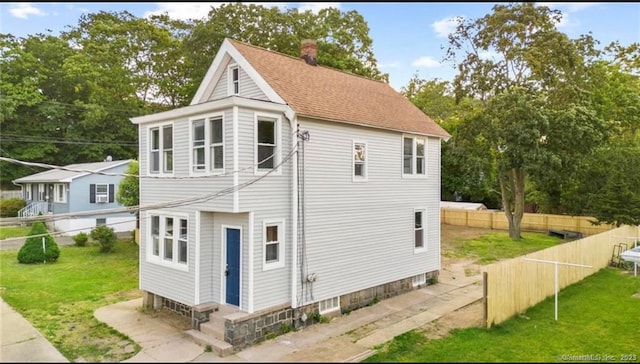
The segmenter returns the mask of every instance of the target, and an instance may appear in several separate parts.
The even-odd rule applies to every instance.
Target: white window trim
[[[30,201],[32,200],[32,184],[28,183],[24,185],[25,191],[25,195],[24,193],[25,199],[25,200]]]
[[[325,314],[337,311],[341,310],[340,309],[340,301],[339,296],[336,296],[331,298],[319,301],[318,304],[319,313],[321,314]],[[325,308],[323,310],[322,307],[324,304]]]
[[[240,68],[237,63],[232,63],[227,67],[228,71],[228,95],[239,95],[240,91]],[[234,68],[238,70],[238,78],[237,82],[238,88],[238,92],[235,92],[235,86],[233,78],[233,72]]]
[[[146,214],[147,227],[146,256],[146,261],[158,265],[183,271],[189,271],[189,243],[191,238],[189,233],[190,225],[190,220],[187,213],[177,213],[162,211],[148,211]],[[164,258],[164,249],[165,225],[167,217],[174,219],[173,250],[172,260],[170,261]],[[180,219],[187,220],[187,263],[178,263],[179,238]],[[152,216],[160,216],[159,237],[159,256],[153,255],[152,225],[151,220]]]
[[[221,113],[208,114],[204,116],[194,117],[189,119],[189,176],[203,176],[224,174],[226,165],[225,160],[227,156],[225,132],[226,132],[224,113],[220,112]],[[211,140],[211,131],[210,122],[214,119],[221,119],[222,123],[222,130],[223,168],[212,169],[213,163],[211,152],[212,145]],[[193,126],[194,122],[204,120],[205,132],[204,148],[205,154],[205,169],[196,171],[194,168],[194,152],[193,143],[194,137]]]
[[[166,122],[164,123],[154,124],[149,126],[147,130],[147,172],[149,175],[160,176],[173,176],[175,172],[175,126],[173,122]],[[173,168],[171,172],[164,172],[165,161],[164,154],[165,150],[163,144],[163,138],[164,128],[170,125],[172,128],[172,142]],[[158,151],[159,155],[158,168],[158,172],[152,172],[151,153],[152,138],[151,135],[154,129],[159,129],[159,147]]]
[[[268,119],[275,119],[275,143],[276,141],[273,163],[274,167],[278,166],[281,160],[282,143],[281,118],[278,114],[262,113],[254,113],[254,138],[253,142],[254,152],[254,175],[262,175],[272,170],[270,169],[259,169],[258,166],[260,160],[258,160],[258,121],[263,118]],[[279,165],[270,175],[280,175],[282,169]]]
[[[428,142],[428,138],[425,136],[415,136],[403,134],[401,144],[401,170],[403,178],[427,178],[428,163],[427,158]],[[404,138],[412,139],[412,158],[411,162],[412,168],[412,173],[405,173],[404,168]],[[417,171],[417,143],[418,139],[424,141],[424,153],[423,157],[424,161],[424,167],[423,169],[424,173],[418,174]]]
[[[55,184],[54,193],[54,202],[59,203],[65,203],[67,202],[67,198],[66,185],[64,184]],[[62,197],[60,198],[59,192],[62,191]]]
[[[415,253],[421,253],[427,251],[426,228],[427,217],[426,208],[417,208],[413,210],[412,221],[412,240],[411,238],[413,248]],[[422,212],[422,241],[423,247],[416,247],[415,234],[416,229],[415,226],[415,216],[416,212]]]
[[[262,257],[263,267],[263,271],[274,269],[281,268],[285,266],[285,222],[283,218],[278,220],[267,220],[263,221],[262,236],[262,241],[263,253]],[[274,226],[274,225],[278,227],[278,261],[274,262],[267,262],[266,259],[267,235],[266,231],[268,226]]]
[[[352,141],[352,182],[366,182],[368,179],[368,167],[369,153],[368,146],[367,142],[355,140]],[[364,145],[364,161],[363,166],[364,176],[356,176],[355,171],[355,148],[356,144]]]

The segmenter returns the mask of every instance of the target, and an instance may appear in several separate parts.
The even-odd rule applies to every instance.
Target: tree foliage
[[[19,263],[26,264],[36,264],[54,262],[59,258],[60,252],[59,248],[54,239],[49,235],[46,227],[43,222],[38,221],[33,223],[29,235],[24,244],[19,251],[17,257]]]
[[[458,65],[459,71],[454,80],[456,100],[472,97],[482,102],[483,110],[463,127],[470,129],[466,132],[483,137],[491,149],[486,151],[495,158],[503,208],[509,223],[509,235],[516,240],[520,238],[520,225],[524,211],[526,178],[550,185],[550,175],[569,176],[576,171],[574,162],[594,148],[606,138],[606,126],[594,110],[590,97],[584,97],[592,60],[599,55],[590,36],[583,36],[573,41],[556,29],[562,13],[531,3],[504,4],[494,5],[491,13],[475,20],[460,19],[456,31],[449,36],[448,59],[462,58]]]
[[[212,9],[205,20],[197,21],[190,35],[184,43],[186,62],[189,66],[192,80],[190,95],[194,95],[211,62],[223,41],[227,37],[299,58],[301,41],[305,39],[317,40],[319,64],[375,79],[388,81],[388,74],[383,74],[378,70],[372,47],[373,42],[369,35],[369,28],[363,17],[355,10],[344,12],[334,8],[323,8],[316,14],[308,10],[301,12],[297,9],[282,10],[277,7],[265,7],[261,5],[237,3],[227,3]]]

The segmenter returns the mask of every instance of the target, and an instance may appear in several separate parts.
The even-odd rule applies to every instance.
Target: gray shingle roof
[[[68,181],[90,173],[101,172],[117,166],[129,163],[129,160],[118,160],[118,161],[72,164],[63,167],[66,168],[79,171],[72,171],[61,169],[53,169],[27,176],[14,180],[13,183],[48,183]]]

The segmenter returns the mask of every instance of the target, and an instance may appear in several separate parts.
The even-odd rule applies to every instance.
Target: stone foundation
[[[224,341],[233,345],[234,350],[239,350],[286,333],[291,331],[300,329],[323,321],[323,315],[319,315],[319,303],[314,303],[294,309],[287,305],[283,305],[252,313],[238,312],[225,316],[225,330]],[[437,282],[439,271],[426,272],[426,283],[414,287],[411,277],[350,293],[340,297],[340,312],[325,314],[324,318],[346,314],[354,310],[375,304],[381,300],[393,297]],[[154,302],[160,301],[162,307],[192,319],[194,328],[199,329],[200,323],[208,321],[208,315],[217,309],[217,304],[209,304],[191,307],[172,300],[147,293],[143,302],[147,308],[151,301],[148,295],[155,297]]]

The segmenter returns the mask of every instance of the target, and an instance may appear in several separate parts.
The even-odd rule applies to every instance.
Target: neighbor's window
[[[45,201],[46,199],[46,195],[45,184],[38,184],[38,200],[41,201]]]
[[[96,226],[105,226],[106,224],[106,218],[97,218],[96,221]]]
[[[424,248],[424,210],[419,210],[414,212],[414,248],[419,249]]]
[[[284,266],[284,223],[282,220],[277,222],[264,222],[263,235],[264,262],[263,269],[268,269],[282,267]]]
[[[426,140],[421,138],[405,137],[403,139],[403,174],[408,175],[426,175]]]
[[[66,186],[63,184],[55,184],[54,198],[54,202],[61,203],[65,203],[66,201]]]
[[[277,122],[275,119],[267,118],[257,118],[257,151],[256,162],[258,165],[258,169],[272,169],[277,163],[275,154],[277,146],[276,141],[277,137],[276,133],[277,127]]]
[[[354,157],[353,164],[353,174],[354,180],[361,180],[366,179],[367,175],[367,166],[366,143],[355,143],[354,141],[353,148]]]
[[[32,185],[30,184],[25,184],[23,188],[24,188],[24,196],[25,200],[29,201],[32,200]]]

